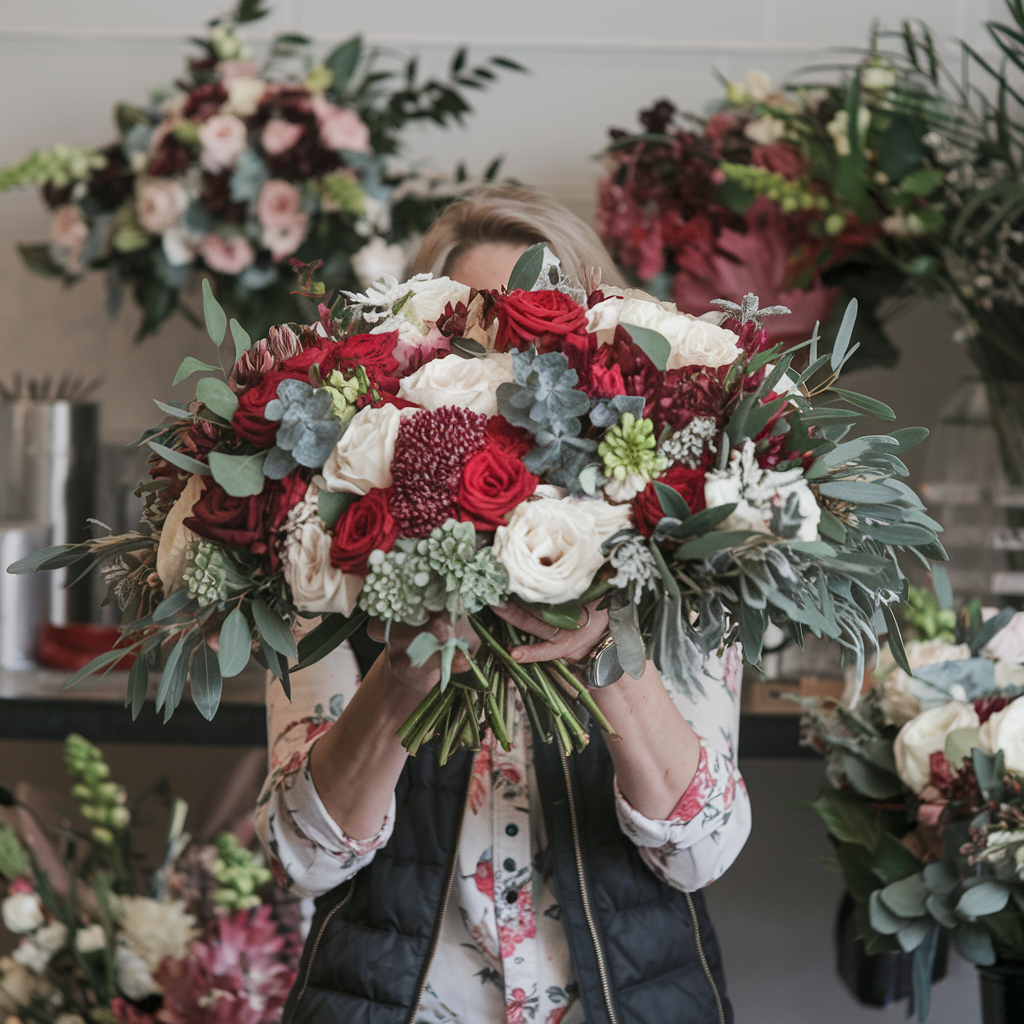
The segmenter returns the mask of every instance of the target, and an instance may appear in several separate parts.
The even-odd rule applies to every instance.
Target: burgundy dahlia
[[[443,407],[433,411],[425,411],[402,421],[396,442],[392,465],[393,485],[390,498],[391,513],[402,535],[414,537],[424,536],[450,518],[457,518],[456,498],[460,487],[463,468],[471,456],[485,447],[487,417],[460,407]]]

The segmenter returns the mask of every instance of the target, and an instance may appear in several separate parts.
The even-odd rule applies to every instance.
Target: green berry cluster
[[[327,201],[341,211],[356,217],[362,217],[366,211],[366,195],[356,179],[352,174],[346,171],[339,171],[324,176],[320,183],[323,199]]]
[[[824,213],[831,209],[831,204],[827,196],[813,193],[802,183],[790,181],[777,172],[771,172],[762,167],[722,162],[718,166],[727,179],[758,195],[763,195],[777,204],[784,213],[814,210]]]
[[[184,571],[183,576],[187,583],[190,596],[196,599],[201,607],[217,603],[227,598],[230,589],[228,584],[229,568],[221,549],[209,541],[200,539],[194,542],[186,554],[186,560],[191,563]]]
[[[84,147],[70,147],[58,143],[50,152],[35,151],[19,164],[0,170],[0,191],[20,186],[53,184],[59,189],[88,177],[95,170],[103,169],[107,164],[107,158],[93,149]]]
[[[72,793],[80,802],[80,810],[83,817],[92,822],[91,838],[98,846],[109,847],[114,845],[116,834],[123,832],[131,822],[131,815],[126,805],[127,796],[124,787],[109,780],[110,770],[98,748],[78,734],[70,734],[65,741],[65,760],[67,768],[72,777],[78,780],[72,788]]]
[[[263,902],[257,894],[260,889],[271,881],[272,875],[260,859],[244,848],[232,833],[225,832],[219,836],[217,842],[218,856],[212,866],[212,874],[221,887],[213,893],[213,900],[218,906],[229,912],[255,908]]]
[[[355,415],[358,410],[356,403],[358,398],[370,391],[370,383],[364,367],[360,366],[347,376],[337,369],[331,373],[323,388],[331,395],[333,405],[332,410],[333,416],[343,424],[347,424]]]
[[[606,476],[622,481],[632,475],[638,475],[649,481],[667,469],[668,461],[657,453],[653,421],[642,418],[638,419],[630,412],[622,415],[618,424],[609,429],[598,448],[598,453],[603,459]]]

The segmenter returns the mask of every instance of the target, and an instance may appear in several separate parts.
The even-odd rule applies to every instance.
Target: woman
[[[405,649],[420,628],[395,626],[385,650],[374,660],[359,643],[365,675],[349,645],[295,679],[291,704],[275,682],[268,693],[271,772],[260,801],[256,823],[279,879],[297,893],[322,896],[284,1022],[386,1021],[398,1024],[484,1024],[529,1021],[540,1024],[713,1023],[731,1020],[717,944],[698,892],[728,868],[749,834],[750,806],[735,761],[740,662],[735,649],[708,665],[704,700],[667,692],[652,661],[638,681],[625,676],[592,693],[618,735],[606,738],[593,726],[588,749],[567,759],[556,746],[534,741],[518,703],[511,751],[505,752],[488,733],[478,754],[460,753],[441,769],[429,752],[410,760],[395,732],[439,678],[438,660],[415,669]],[[529,244],[547,240],[568,273],[581,278],[590,266],[616,281],[613,264],[592,230],[557,204],[518,187],[481,188],[446,210],[425,236],[416,266],[479,288],[499,288]],[[583,667],[607,637],[607,613],[592,604],[575,631],[556,630],[511,603],[495,612],[539,641],[512,651],[521,663],[562,657]],[[438,616],[428,626],[442,640],[453,629],[475,642],[468,625]],[[371,622],[370,636],[383,640],[383,626]]]

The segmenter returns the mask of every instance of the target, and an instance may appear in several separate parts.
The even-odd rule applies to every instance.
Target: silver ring
[[[578,627],[580,629],[585,629],[591,622],[592,615],[591,611],[589,607],[585,607],[584,609],[586,612],[587,617],[586,621],[583,625]]]
[[[555,631],[552,636],[548,638],[547,642],[553,642],[560,632],[562,631],[560,627],[555,627]]]

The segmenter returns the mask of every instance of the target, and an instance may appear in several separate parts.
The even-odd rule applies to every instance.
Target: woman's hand
[[[543,642],[519,646],[512,649],[511,654],[516,661],[522,663],[549,661],[560,659],[573,662],[583,659],[593,649],[607,629],[608,615],[607,610],[598,610],[599,600],[587,605],[579,621],[579,628],[572,630],[555,628],[516,604],[508,603],[493,608],[495,614],[520,630],[540,638]]]
[[[431,616],[426,624],[418,626],[392,622],[385,648],[385,658],[388,674],[393,682],[411,688],[424,695],[439,681],[441,672],[441,655],[436,653],[422,665],[414,667],[407,653],[409,645],[415,637],[424,632],[430,632],[442,643],[453,636],[467,641],[471,655],[479,648],[480,641],[464,616],[453,625],[448,613],[439,613]],[[367,633],[371,639],[384,643],[386,630],[383,621],[371,618],[367,624]],[[457,650],[452,665],[452,674],[469,671],[469,663],[462,650]]]

